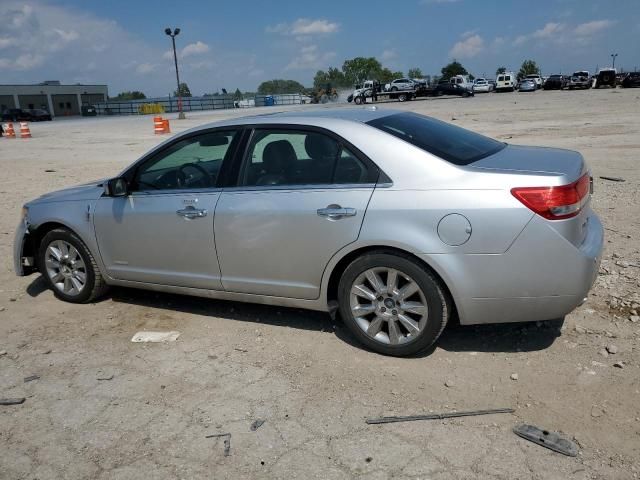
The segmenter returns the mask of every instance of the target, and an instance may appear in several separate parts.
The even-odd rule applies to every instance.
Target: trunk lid
[[[507,173],[520,173],[536,175],[562,176],[566,183],[570,183],[576,180],[583,174],[585,167],[582,155],[574,151],[554,148],[508,145],[503,149],[490,156],[469,164],[468,167]]]

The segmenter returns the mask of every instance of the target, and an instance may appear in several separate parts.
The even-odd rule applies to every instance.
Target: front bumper
[[[35,264],[35,260],[33,256],[25,256],[26,246],[29,240],[29,233],[27,224],[23,221],[21,221],[16,230],[14,238],[13,250],[14,270],[17,276],[24,276],[32,272]]]

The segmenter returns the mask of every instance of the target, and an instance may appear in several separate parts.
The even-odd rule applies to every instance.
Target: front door
[[[238,186],[222,193],[216,209],[215,228],[217,250],[222,272],[222,284],[227,291],[306,299],[316,299],[319,295],[323,272],[331,257],[342,248],[357,239],[367,206],[377,180],[377,169],[352,153],[341,141],[326,134],[313,131],[266,128],[254,131],[239,175]]]
[[[97,202],[94,215],[96,235],[102,259],[109,275],[115,279],[175,286],[210,289],[222,289],[213,233],[214,214],[221,190],[218,186],[218,177],[223,163],[230,154],[235,132],[224,131],[199,134],[176,142],[144,161],[129,174],[131,191],[127,197],[102,197]]]

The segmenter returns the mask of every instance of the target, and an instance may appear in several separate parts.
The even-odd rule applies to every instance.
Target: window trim
[[[251,132],[245,136],[241,152],[237,152],[234,171],[230,176],[228,183],[224,190],[237,192],[244,191],[300,190],[313,190],[367,188],[371,188],[376,185],[384,172],[368,157],[360,150],[341,136],[330,130],[321,127],[310,125],[277,123],[273,124],[248,124],[243,126]],[[369,172],[369,177],[367,183],[345,184],[326,183],[324,184],[302,184],[259,186],[250,186],[240,185],[241,176],[249,160],[249,149],[256,133],[261,130],[299,131],[306,133],[317,133],[324,134],[336,141],[341,152],[345,147],[360,161],[365,165]],[[389,177],[384,175],[385,179]]]
[[[209,128],[196,131],[171,139],[169,142],[161,144],[154,149],[150,151],[137,161],[128,167],[120,176],[125,178],[130,185],[134,180],[138,172],[147,162],[151,161],[159,155],[163,154],[178,143],[196,137],[218,132],[237,131],[224,158],[214,186],[205,188],[183,189],[134,190],[130,192],[130,196],[135,194],[141,196],[174,194],[199,193],[220,191],[223,187],[223,180],[228,175],[228,171],[236,161],[236,157],[246,130],[244,125],[230,125],[221,127]]]

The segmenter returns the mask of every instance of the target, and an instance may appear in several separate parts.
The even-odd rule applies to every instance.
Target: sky
[[[437,74],[451,59],[458,59],[473,75],[492,77],[500,65],[516,72],[524,59],[535,59],[544,75],[610,66],[612,53],[618,53],[615,66],[630,70],[640,67],[640,0],[541,0],[526,2],[519,0],[365,0],[276,1],[137,0],[0,0],[0,84],[26,84],[58,79],[64,83],[108,84],[110,96],[126,90],[139,90],[150,96],[166,96],[176,89],[171,40],[163,33],[166,27],[181,27],[181,33],[176,37],[181,78],[195,95],[226,90],[255,91],[260,82],[275,78],[294,79],[309,87],[317,70],[341,66],[345,59],[371,55],[396,72],[418,67],[426,74]]]

